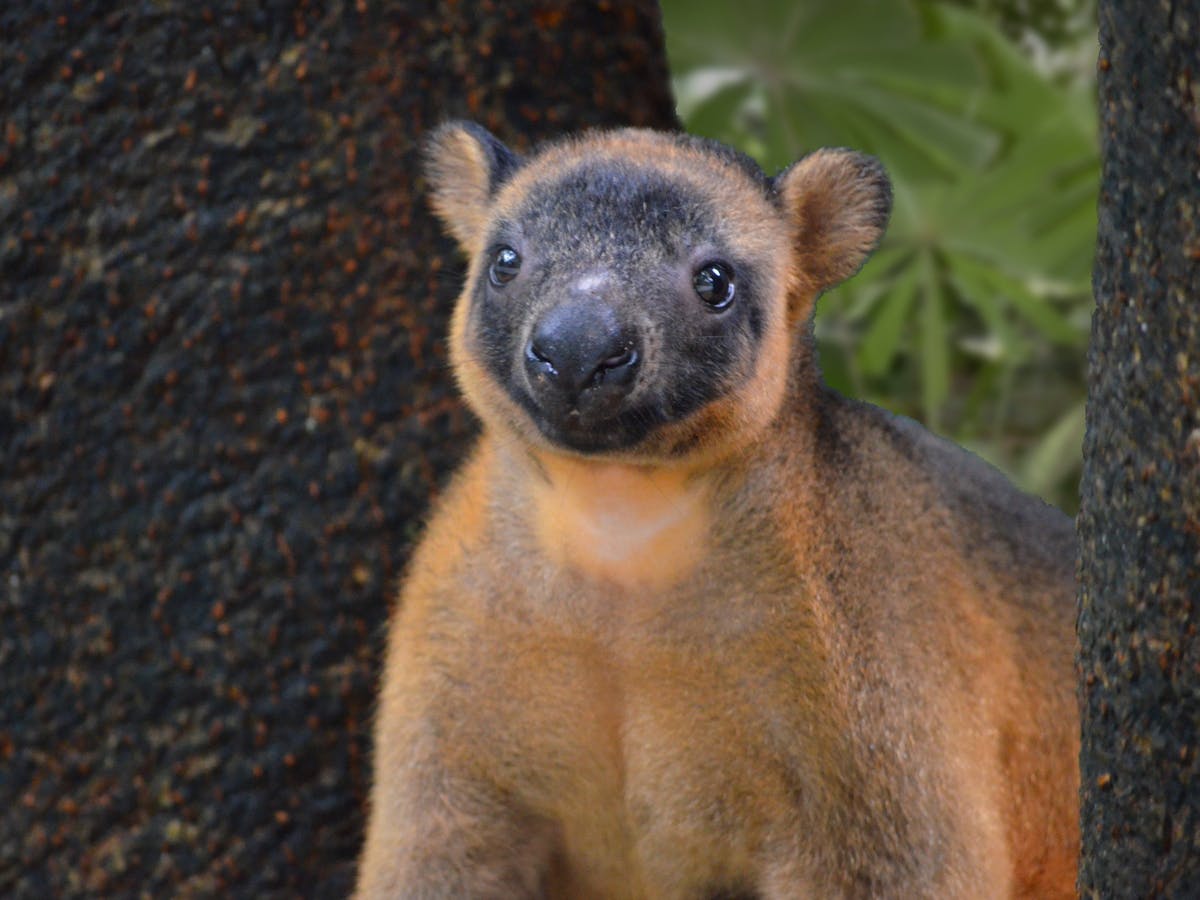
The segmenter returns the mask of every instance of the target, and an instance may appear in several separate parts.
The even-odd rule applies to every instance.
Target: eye
[[[734,277],[730,268],[724,263],[714,261],[706,263],[698,269],[693,278],[693,288],[701,300],[716,310],[724,309],[731,303],[735,292]]]
[[[489,270],[489,278],[492,284],[497,287],[502,287],[514,279],[518,274],[521,264],[521,257],[515,250],[506,246],[497,249]]]

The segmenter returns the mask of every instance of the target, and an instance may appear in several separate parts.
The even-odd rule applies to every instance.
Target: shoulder
[[[818,450],[858,473],[853,477],[869,479],[876,493],[893,496],[900,508],[935,508],[962,540],[987,545],[990,552],[1036,558],[1052,568],[1074,563],[1075,536],[1073,522],[1066,514],[1044,501],[1019,489],[1001,471],[974,453],[934,433],[913,420],[826,390],[820,404],[816,434]]]

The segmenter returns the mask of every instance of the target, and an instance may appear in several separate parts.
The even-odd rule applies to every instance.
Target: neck
[[[531,477],[531,527],[541,548],[550,559],[585,576],[631,589],[667,587],[685,578],[703,558],[709,537],[710,517],[708,485],[703,475],[676,468],[622,464],[576,458],[538,451],[533,454],[538,471]]]

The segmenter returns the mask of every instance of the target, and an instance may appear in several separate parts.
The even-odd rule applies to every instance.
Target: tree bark
[[[474,117],[512,143],[604,123],[674,126],[657,10],[652,3],[233,2],[116,4],[78,1],[8,3],[0,13],[0,894],[6,897],[287,895],[344,896],[350,889],[369,777],[368,730],[387,607],[426,503],[471,430],[448,375],[442,334],[463,266],[426,211],[413,151],[423,129],[447,117]]]
[[[1196,305],[1200,298],[1200,1],[1101,0],[1099,87],[1103,168],[1089,383],[1088,419],[1078,526],[1081,540],[1079,629],[1082,720],[1082,861],[1078,887],[1084,898],[1194,897],[1200,885],[1200,761],[1200,651],[1195,638],[1200,585],[1200,320]]]

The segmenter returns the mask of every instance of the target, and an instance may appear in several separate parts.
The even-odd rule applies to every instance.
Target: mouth
[[[660,424],[658,415],[649,407],[635,407],[616,413],[591,411],[573,406],[548,408],[528,395],[517,398],[543,437],[552,444],[578,453],[595,454],[628,450],[639,444]]]

